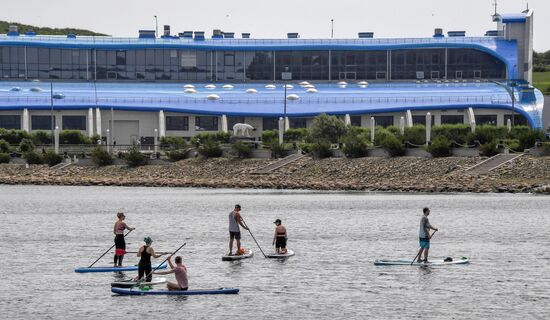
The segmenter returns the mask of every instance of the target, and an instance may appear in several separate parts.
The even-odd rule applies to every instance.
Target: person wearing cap
[[[235,238],[237,247],[236,255],[241,255],[241,243],[240,238],[241,240],[240,226],[247,230],[249,229],[244,222],[240,214],[241,206],[238,204],[236,204],[234,210],[229,213],[229,233],[230,237],[229,244],[229,256],[232,256],[233,241]]]
[[[115,244],[114,267],[121,267],[124,255],[126,252],[126,246],[124,234],[125,229],[134,230],[135,228],[130,227],[124,222],[125,216],[123,212],[118,212],[117,214],[118,220],[115,222],[113,231],[115,236],[115,241],[114,239]]]
[[[276,252],[279,254],[286,254],[287,252],[286,246],[287,238],[287,232],[286,228],[282,225],[282,221],[280,219],[276,219],[274,222],[275,226],[276,224],[275,232],[273,240],[273,244],[276,248]]]
[[[137,256],[141,258],[138,264],[138,275],[137,280],[141,280],[145,275],[146,279],[145,281],[150,282],[152,279],[152,274],[151,257],[158,258],[162,256],[162,254],[156,254],[152,246],[153,241],[149,236],[144,238],[145,245],[142,246],[137,253]]]

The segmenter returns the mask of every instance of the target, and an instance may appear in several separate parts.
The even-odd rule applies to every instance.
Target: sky
[[[451,30],[464,30],[470,36],[484,35],[485,31],[496,28],[490,17],[494,12],[493,0],[343,0],[333,1],[273,0],[211,0],[207,1],[171,0],[22,0],[14,1],[2,0],[1,20],[50,27],[76,27],[121,37],[136,37],[139,29],[155,29],[155,14],[158,18],[159,32],[163,31],[163,25],[170,24],[173,35],[186,30],[205,31],[207,36],[211,36],[213,28],[229,32],[234,32],[238,38],[242,32],[250,32],[252,38],[285,38],[287,32],[299,32],[301,38],[329,38],[331,33],[331,19],[334,19],[334,38],[357,38],[357,32],[364,31],[374,32],[377,38],[424,37],[433,35],[434,28],[443,28],[445,32]],[[498,13],[514,13],[523,11],[527,6],[535,11],[534,47],[536,51],[550,51],[550,0],[498,0]]]

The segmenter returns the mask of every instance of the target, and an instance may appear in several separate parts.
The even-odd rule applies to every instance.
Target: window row
[[[30,126],[32,130],[52,130],[55,126],[55,116],[51,116],[47,115],[32,115],[30,118],[31,122]],[[86,122],[86,116],[77,116],[79,115],[72,116],[66,115],[68,116],[62,116],[62,130],[80,130],[84,131],[87,129]],[[14,129],[21,130],[21,115],[0,115],[0,128],[10,129]]]

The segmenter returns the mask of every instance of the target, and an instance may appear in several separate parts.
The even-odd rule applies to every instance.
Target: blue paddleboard
[[[138,271],[138,266],[113,267],[104,266],[102,267],[80,267],[75,269],[75,272],[80,273],[102,272],[113,272],[134,271]],[[164,269],[167,268],[167,265],[168,264],[164,263],[158,267],[159,265],[153,265],[152,268]]]

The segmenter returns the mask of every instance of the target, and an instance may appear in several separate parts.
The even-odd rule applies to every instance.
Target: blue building
[[[301,39],[297,33],[289,33],[287,39],[255,39],[245,32],[238,40],[232,33],[215,30],[210,38],[200,31],[186,31],[174,37],[167,32],[158,39],[153,31],[141,30],[138,38],[87,37],[75,35],[59,36],[43,36],[32,33],[19,34],[15,28],[0,37],[0,127],[27,130],[77,129],[90,135],[99,134],[121,144],[128,144],[139,139],[148,141],[156,136],[175,135],[189,137],[199,132],[231,130],[233,123],[248,123],[257,128],[256,137],[264,130],[278,128],[278,119],[285,116],[288,127],[307,127],[314,116],[323,113],[345,116],[353,125],[369,127],[373,118],[377,126],[400,125],[402,117],[407,125],[426,122],[426,113],[431,112],[433,124],[457,123],[505,125],[512,118],[515,124],[527,124],[534,128],[542,128],[543,95],[531,86],[533,11],[526,11],[520,14],[494,15],[496,27],[481,37],[466,37],[465,31],[450,31],[445,35],[440,28],[427,38],[378,39],[370,32],[360,32],[357,39]]]

